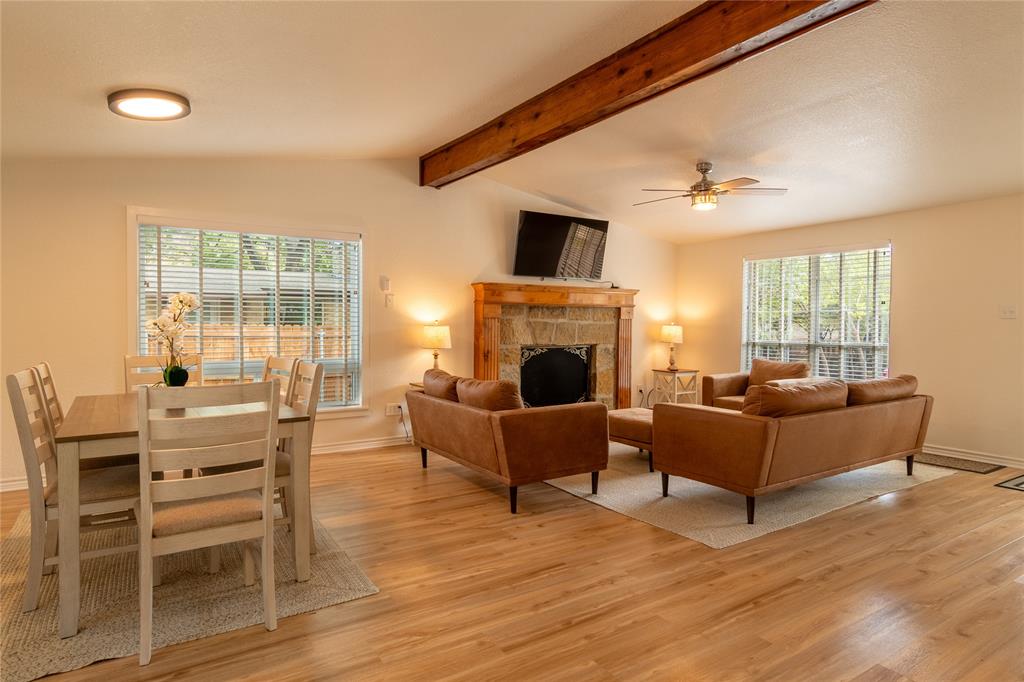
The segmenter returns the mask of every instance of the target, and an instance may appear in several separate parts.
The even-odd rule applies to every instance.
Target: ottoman
[[[646,408],[626,408],[608,411],[609,440],[639,448],[641,452],[648,450],[649,470],[653,472],[652,433],[653,411]]]

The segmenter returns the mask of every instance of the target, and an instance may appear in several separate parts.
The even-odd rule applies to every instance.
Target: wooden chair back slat
[[[159,391],[150,391],[149,409],[169,409],[222,407],[231,406],[233,411],[238,411],[237,406],[245,404],[254,404],[267,403],[260,383],[247,383],[245,384],[230,384],[203,386],[201,391],[196,391],[194,387],[161,387]]]
[[[151,502],[156,503],[196,499],[250,490],[262,490],[266,480],[266,472],[261,465],[260,467],[192,478],[155,481],[151,482]],[[267,451],[267,443],[263,442],[263,452]]]
[[[54,432],[63,424],[64,418],[64,412],[57,393],[51,369],[48,363],[45,361],[34,366],[33,371],[37,374],[42,388],[42,392],[47,408],[49,418]]]
[[[211,445],[234,442],[238,435],[259,432],[268,417],[268,410],[249,411],[232,414],[219,414],[208,416],[184,416],[180,418],[150,418],[150,438],[153,443],[159,443],[160,448],[164,447],[163,440],[171,443],[183,439],[207,438],[212,439]]]
[[[150,386],[163,383],[163,368],[167,360],[166,356],[136,356],[126,355],[124,360],[125,376],[125,390],[130,391],[139,386],[145,385]],[[202,385],[202,357],[197,354],[182,356],[182,364],[189,372],[189,383],[190,387]]]
[[[265,359],[262,377],[262,381],[270,381],[275,378],[281,381],[281,389],[282,401],[287,403],[293,387],[296,364],[300,361],[297,357],[283,357],[269,356]]]
[[[243,462],[251,462],[260,460],[267,445],[261,438],[246,442],[207,446],[202,446],[156,450],[151,450],[151,467],[153,471],[170,471],[231,465]]]
[[[323,379],[323,365],[312,362],[302,361],[297,364],[294,382],[289,403],[291,407],[304,411],[311,419],[315,418],[317,408],[320,396]]]

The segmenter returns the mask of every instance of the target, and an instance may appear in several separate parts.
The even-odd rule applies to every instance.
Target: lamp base
[[[670,350],[669,365],[666,371],[671,371],[673,372],[678,371],[674,355],[674,344],[670,346]]]
[[[439,351],[434,349],[433,354],[433,369],[436,370],[440,369],[438,359],[439,355]]]

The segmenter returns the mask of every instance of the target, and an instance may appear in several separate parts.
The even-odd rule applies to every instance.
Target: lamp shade
[[[424,325],[422,334],[421,347],[429,349],[451,349],[451,342],[450,327],[446,325],[433,324],[435,325]]]
[[[683,341],[683,331],[681,325],[672,324],[668,325],[663,325],[661,328],[661,341],[666,343],[677,344],[681,344]]]

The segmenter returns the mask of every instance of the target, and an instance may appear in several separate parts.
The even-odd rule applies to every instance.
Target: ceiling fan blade
[[[758,183],[759,181],[755,179],[747,177],[741,177],[713,185],[720,190],[726,190],[745,186]]]
[[[720,192],[721,194],[736,195],[759,196],[780,196],[786,193],[788,189],[782,188],[737,188]]]
[[[673,192],[688,193],[691,191],[688,189],[653,189],[645,188],[640,191],[655,192]]]
[[[688,194],[682,194],[674,196],[661,198],[637,203],[632,206],[637,206],[652,203],[663,201],[671,199],[680,198],[691,196]]]

